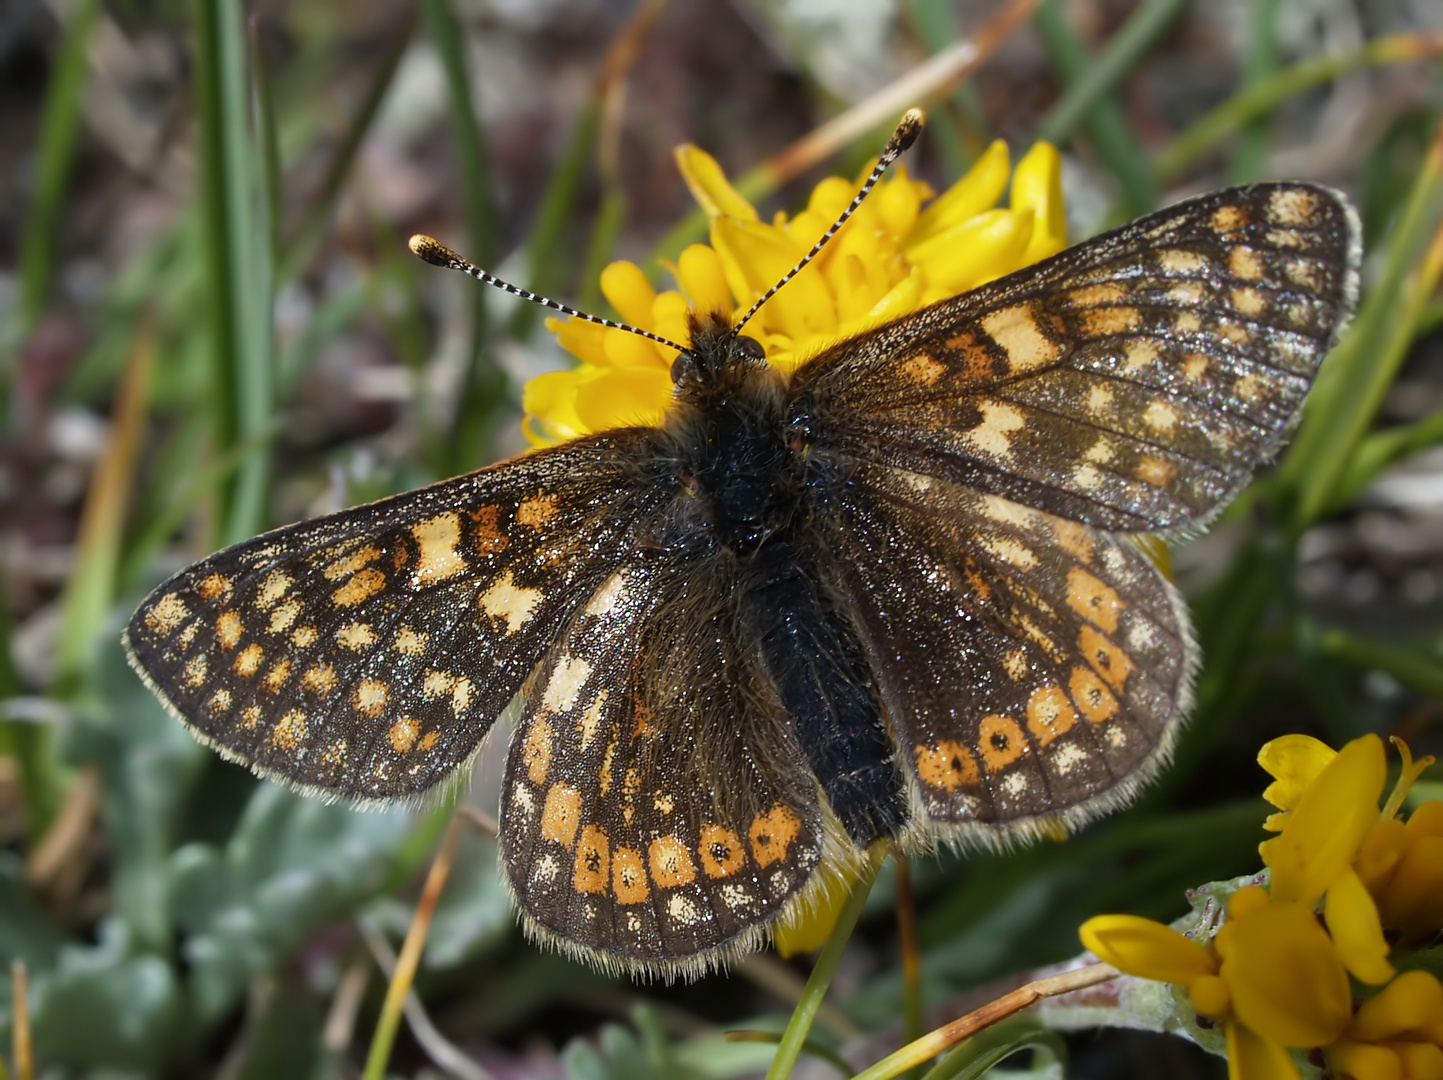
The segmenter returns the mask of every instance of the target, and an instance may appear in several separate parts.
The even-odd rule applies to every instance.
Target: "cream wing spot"
[[[542,697],[542,708],[555,713],[564,713],[575,707],[580,693],[592,671],[592,666],[588,661],[566,655],[557,662]]]
[[[417,585],[426,585],[447,579],[467,570],[467,561],[456,549],[462,535],[459,513],[449,512],[428,519],[413,527],[411,531],[419,552],[413,581]]]
[[[1001,309],[990,313],[981,319],[982,327],[1006,354],[1010,370],[1014,374],[1029,371],[1054,362],[1062,355],[1063,346],[1054,342],[1043,333],[1032,311],[1027,306],[1019,305]]]
[[[158,634],[167,635],[173,632],[190,613],[188,605],[174,592],[163,597],[150,608],[145,617],[147,627]]]
[[[997,458],[1009,458],[1012,452],[1011,434],[1026,427],[1026,422],[1020,411],[1009,404],[986,402],[980,405],[984,419],[966,433],[965,438],[978,449]]]
[[[516,586],[511,572],[507,572],[492,585],[480,598],[480,608],[485,615],[506,621],[506,634],[516,633],[532,618],[544,595],[540,589]]]

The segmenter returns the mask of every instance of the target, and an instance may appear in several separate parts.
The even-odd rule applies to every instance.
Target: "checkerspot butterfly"
[[[1183,601],[1131,537],[1194,530],[1216,513],[1278,449],[1354,303],[1359,242],[1355,214],[1337,193],[1305,183],[1261,183],[1192,199],[1081,244],[1043,262],[837,343],[783,376],[725,314],[698,314],[673,370],[675,402],[661,425],[610,430],[378,502],[279,529],[208,557],[160,585],[134,615],[126,636],[135,667],[176,714],[220,753],[311,791],[363,800],[412,796],[462,774],[507,704],[519,700],[500,810],[502,869],[532,933],[597,963],[649,974],[692,975],[756,945],[785,906],[807,900],[823,861],[856,859],[879,836],[909,846],[1030,834],[1056,820],[1073,826],[1126,800],[1165,760],[1187,709],[1196,654]],[[418,255],[489,278],[431,240],[417,240]],[[904,125],[873,176],[916,135]]]

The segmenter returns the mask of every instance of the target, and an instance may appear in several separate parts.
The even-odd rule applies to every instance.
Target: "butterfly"
[[[777,919],[824,888],[821,866],[855,863],[878,837],[912,850],[943,842],[997,842],[1087,820],[1126,801],[1166,760],[1188,709],[1197,654],[1184,601],[1137,543],[1138,534],[1184,535],[1209,521],[1285,441],[1318,365],[1342,332],[1356,299],[1360,227],[1341,195],[1306,183],[1261,183],[1186,200],[1022,270],[836,343],[784,376],[727,313],[696,313],[673,369],[674,403],[661,424],[603,431],[401,495],[274,531],[209,556],[163,583],[137,609],[126,634],[132,663],[168,707],[219,753],[312,792],[364,801],[413,796],[464,774],[500,714],[517,703],[499,812],[502,873],[533,936],[608,969],[690,978],[760,945]],[[417,238],[416,253],[496,282],[432,240]]]

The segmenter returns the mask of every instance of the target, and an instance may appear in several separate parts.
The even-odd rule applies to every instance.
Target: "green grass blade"
[[[495,256],[493,188],[488,155],[472,103],[471,86],[463,51],[464,35],[446,0],[421,0],[422,17],[442,63],[457,155],[468,231],[469,257],[485,268],[494,265]],[[449,443],[448,472],[458,472],[483,464],[486,446],[501,405],[507,378],[487,349],[486,290],[476,288],[473,302],[471,343],[458,395]]]
[[[1076,81],[1071,81],[1065,93],[1045,115],[1038,127],[1037,138],[1056,143],[1064,142],[1121,83],[1173,22],[1182,10],[1185,0],[1144,0],[1112,38],[1099,56],[1083,68]],[[1044,17],[1051,22],[1057,15],[1055,11]]]
[[[1405,34],[1376,39],[1361,49],[1336,55],[1312,58],[1284,68],[1274,76],[1247,88],[1216,107],[1176,137],[1154,158],[1153,169],[1158,183],[1165,185],[1174,181],[1202,157],[1250,122],[1265,115],[1292,98],[1361,68],[1391,65],[1434,56],[1443,51],[1443,35]]]
[[[86,76],[86,52],[100,0],[82,0],[66,25],[46,91],[36,158],[35,183],[30,204],[24,216],[18,256],[20,294],[17,323],[10,331],[4,352],[9,353],[34,325],[48,301],[56,248],[57,230],[82,119],[82,97]]]
[[[1328,359],[1306,404],[1302,425],[1277,475],[1279,483],[1292,488],[1291,520],[1295,533],[1300,533],[1334,502],[1355,451],[1371,423],[1411,343],[1414,328],[1443,270],[1443,130],[1441,126],[1389,242],[1383,273],[1369,293],[1350,331]],[[1420,248],[1431,237],[1431,245],[1420,263]]]
[[[1120,107],[1112,96],[1099,87],[1095,98],[1079,116],[1098,153],[1119,185],[1127,217],[1139,216],[1156,206],[1157,195],[1151,171]],[[1097,63],[1067,21],[1059,0],[1043,0],[1033,17],[1033,24],[1061,80],[1070,90],[1083,86]],[[1161,6],[1166,0],[1148,0]]]
[[[1253,0],[1249,17],[1249,32],[1245,62],[1246,88],[1255,88],[1276,74],[1279,63],[1279,48],[1277,36],[1277,0]],[[1251,119],[1239,132],[1228,174],[1230,183],[1241,184],[1257,180],[1263,173],[1270,133],[1270,125],[1266,114]]]

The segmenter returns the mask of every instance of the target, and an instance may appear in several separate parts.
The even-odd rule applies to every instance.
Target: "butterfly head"
[[[691,347],[680,352],[673,363],[671,373],[675,396],[681,400],[691,400],[725,391],[728,386],[768,368],[763,346],[756,339],[736,333],[729,316],[721,312],[691,312],[689,316]]]

